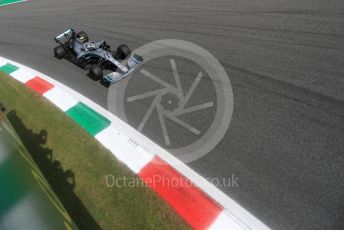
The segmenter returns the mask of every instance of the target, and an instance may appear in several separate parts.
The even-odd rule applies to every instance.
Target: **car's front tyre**
[[[123,44],[121,45],[117,48],[117,51],[119,55],[120,59],[124,60],[127,57],[131,54],[131,50],[130,49],[127,45]]]
[[[92,78],[93,79],[97,81],[101,79],[102,79],[103,75],[103,72],[101,68],[97,65],[92,65],[89,70],[89,73]]]
[[[54,48],[54,55],[56,58],[61,59],[65,57],[66,56],[66,52],[64,48],[62,46],[58,46]]]

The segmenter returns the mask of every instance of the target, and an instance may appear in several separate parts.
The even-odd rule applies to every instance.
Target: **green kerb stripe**
[[[89,133],[93,136],[100,132],[109,126],[111,122],[106,118],[96,112],[82,103],[78,103],[78,104],[68,110],[66,113],[83,128]]]
[[[18,67],[8,63],[7,64],[0,67],[0,71],[1,71],[7,74],[10,74],[15,71],[19,69]]]
[[[5,5],[16,3],[21,2],[23,2],[23,0],[0,0],[0,6]]]

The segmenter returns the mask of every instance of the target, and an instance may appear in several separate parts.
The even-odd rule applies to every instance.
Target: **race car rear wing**
[[[69,41],[76,36],[76,34],[74,30],[70,28],[71,29],[69,29],[61,34],[55,37],[55,41],[60,44],[62,45],[67,42]]]

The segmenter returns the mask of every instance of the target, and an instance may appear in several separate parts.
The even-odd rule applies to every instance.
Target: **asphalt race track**
[[[0,55],[39,70],[78,91],[102,106],[107,107],[107,89],[85,76],[86,72],[67,62],[55,59],[52,54],[54,36],[70,27],[86,31],[93,40],[105,40],[114,46],[124,42],[134,49],[154,40],[171,38],[190,41],[208,50],[221,62],[229,76],[233,87],[234,105],[232,120],[224,138],[210,153],[189,165],[204,177],[219,178],[238,177],[239,187],[218,187],[273,229],[344,229],[344,48],[344,2],[340,0],[260,0],[254,1],[240,0],[196,0],[181,1],[153,0],[142,1],[126,0],[113,1],[67,0],[33,0],[0,8]],[[159,129],[147,127],[143,132],[152,137],[161,135]],[[210,96],[205,91],[199,98]]]

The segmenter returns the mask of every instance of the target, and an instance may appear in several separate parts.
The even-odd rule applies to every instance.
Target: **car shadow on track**
[[[61,201],[75,223],[80,229],[100,230],[101,229],[81,201],[74,192],[75,182],[75,177],[73,171],[68,169],[64,170],[60,162],[53,159],[53,150],[48,148],[44,147],[48,137],[48,134],[46,130],[42,130],[38,133],[34,133],[30,128],[29,130],[17,115],[16,111],[10,111],[7,115],[7,117],[16,131],[21,140],[51,186],[54,191]]]

